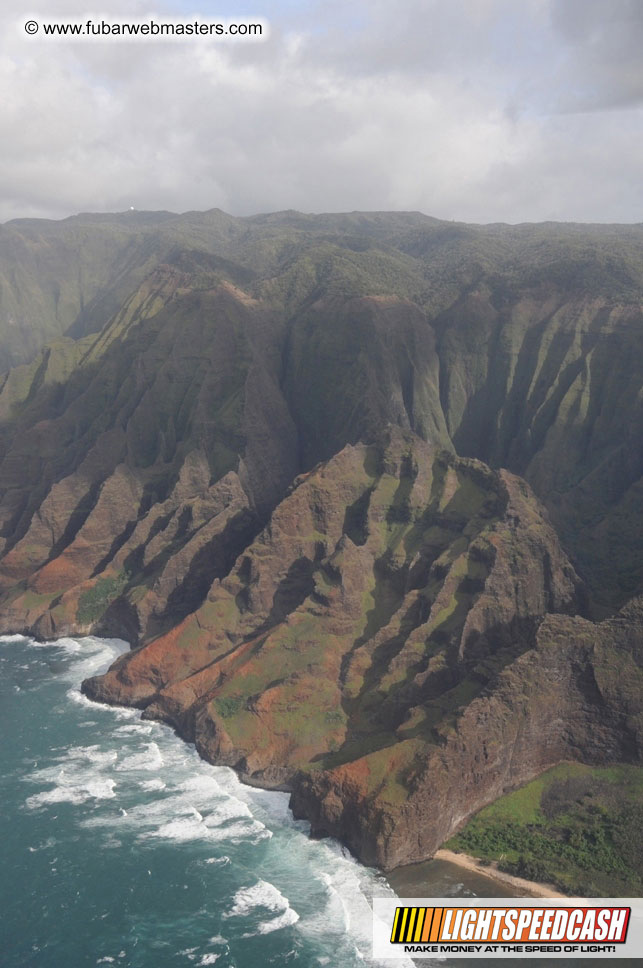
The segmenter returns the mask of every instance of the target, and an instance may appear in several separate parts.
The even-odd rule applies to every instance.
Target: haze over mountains
[[[467,226],[409,213],[358,213],[316,216],[290,212],[240,219],[218,212],[87,215],[59,222],[23,220],[0,227],[0,352],[5,374],[0,392],[0,489],[2,629],[44,636],[91,633],[123,635],[137,648],[86,690],[100,699],[137,705],[177,726],[206,756],[234,766],[257,783],[292,787],[294,808],[351,844],[361,857],[387,866],[428,856],[468,813],[560,759],[639,761],[642,747],[643,434],[643,226],[565,225]]]

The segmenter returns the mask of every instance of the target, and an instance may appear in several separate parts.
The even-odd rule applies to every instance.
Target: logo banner
[[[595,899],[471,898],[413,899],[375,898],[373,910],[373,954],[376,959],[415,959],[442,956],[469,958],[542,957],[589,958],[643,958],[643,899]]]

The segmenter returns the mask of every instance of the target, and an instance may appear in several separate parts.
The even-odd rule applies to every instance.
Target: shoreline
[[[485,864],[480,860],[464,853],[455,852],[445,848],[439,848],[433,856],[415,863],[426,863],[433,859],[446,861],[469,871],[499,882],[503,882],[525,892],[527,896],[551,898],[564,898],[568,896],[557,891],[554,886],[530,881],[498,870],[496,861]],[[60,638],[84,638],[88,637],[103,638],[93,633],[73,634],[68,632],[64,635],[42,639],[28,632],[0,632],[0,637],[8,638],[12,636],[30,638],[42,644],[49,642],[53,644]],[[287,784],[272,785],[245,776],[239,771],[231,767],[241,783],[247,786],[268,791],[292,792]],[[166,722],[182,742],[194,745],[200,758],[206,762],[210,762],[198,748],[194,741],[183,735],[177,725]],[[137,710],[142,717],[145,709],[134,705],[129,706],[91,698],[91,701],[104,705]],[[371,867],[387,877],[387,871],[375,865],[365,865],[350,849],[347,845],[340,841],[357,863]],[[127,647],[123,652],[131,651],[134,647],[126,640],[117,635],[104,638],[115,638],[124,643]],[[82,693],[83,680],[78,687]],[[400,865],[399,869],[409,865]]]
[[[508,884],[517,889],[521,889],[526,892],[526,896],[548,898],[565,898],[569,896],[558,891],[555,886],[527,880],[498,870],[497,862],[490,862],[486,865],[480,860],[467,854],[453,851],[441,847],[433,856],[433,859],[447,861],[464,869],[500,882]]]

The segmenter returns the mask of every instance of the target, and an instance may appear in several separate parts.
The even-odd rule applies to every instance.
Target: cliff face
[[[310,817],[314,830],[338,836],[360,856],[387,869],[429,856],[474,812],[558,762],[573,759],[592,764],[643,761],[643,720],[640,701],[643,687],[643,601],[639,598],[615,617],[597,625],[582,619],[559,615],[547,617],[539,629],[535,645],[503,669],[495,680],[465,708],[437,744],[425,746],[407,778],[407,791],[397,804],[384,801],[369,790],[370,758],[327,770],[297,774],[291,804],[296,816]]]
[[[545,612],[578,608],[578,580],[540,506],[526,484],[508,473],[434,449],[411,433],[392,432],[377,444],[350,446],[297,482],[227,577],[215,580],[203,605],[169,634],[124,657],[104,676],[86,681],[84,691],[95,699],[146,707],[145,716],[170,722],[209,759],[234,766],[242,775],[266,784],[295,784],[294,807],[317,818],[306,797],[320,812],[315,825],[342,835],[365,857],[386,864],[416,857],[417,843],[402,826],[397,848],[381,837],[383,818],[414,807],[420,765],[442,755],[464,709],[508,667],[534,646],[537,627]],[[473,776],[457,802],[440,819],[445,836],[463,803],[476,803]],[[438,842],[427,833],[420,849],[435,849]]]
[[[479,227],[445,224],[417,215],[300,216],[296,212],[238,220],[213,212],[174,216],[167,212],[82,217],[59,223],[20,221],[4,227],[0,247],[0,347],[4,319],[9,335],[27,330],[33,340],[17,356],[29,361],[6,372],[0,388],[0,586],[15,596],[17,581],[30,596],[10,614],[55,627],[87,629],[70,608],[44,619],[69,582],[61,582],[48,602],[30,584],[32,574],[70,545],[117,468],[127,468],[141,493],[123,520],[111,520],[113,551],[76,574],[81,583],[98,579],[141,518],[172,495],[189,455],[200,454],[207,462],[210,485],[235,472],[260,527],[295,476],[337,453],[345,444],[370,439],[387,422],[414,432],[427,441],[524,476],[542,500],[590,590],[593,614],[601,617],[643,589],[643,562],[632,521],[642,522],[643,232],[640,227],[522,226]],[[116,565],[123,615],[144,596],[156,577],[139,571],[140,545],[127,544],[134,556],[126,569]],[[160,631],[159,604],[149,604],[156,617],[150,626],[143,610],[128,627],[139,642]],[[196,533],[188,525],[171,539],[173,551]]]
[[[61,223],[11,223],[0,234],[0,332],[19,313],[30,340],[6,342],[7,359],[26,361],[5,373],[0,386],[0,629],[46,636],[89,633],[122,635],[135,647],[103,678],[86,683],[88,695],[137,706],[173,724],[207,756],[267,785],[290,785],[295,808],[351,844],[361,856],[386,866],[426,856],[472,810],[562,758],[640,758],[634,708],[643,696],[635,640],[641,625],[633,597],[643,592],[643,499],[643,230],[636,226],[460,226],[406,213],[306,217],[294,212],[239,220],[213,213],[84,216]],[[626,670],[632,684],[628,696],[619,678]],[[588,622],[625,608],[599,625]]]
[[[505,466],[525,477],[547,506],[554,523],[587,580],[598,616],[604,608],[624,603],[640,587],[643,574],[631,521],[638,519],[643,471],[643,400],[640,393],[643,371],[639,341],[643,333],[642,296],[616,301],[602,292],[565,292],[551,283],[518,292],[514,286],[483,286],[465,296],[435,322],[441,363],[440,389],[448,428],[457,452],[482,458],[495,466]]]

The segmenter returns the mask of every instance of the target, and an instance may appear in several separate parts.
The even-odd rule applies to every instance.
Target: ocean
[[[167,726],[140,721],[140,712],[90,703],[78,690],[82,679],[107,668],[126,643],[90,637],[40,645],[17,635],[0,640],[0,705],[3,729],[1,776],[3,869],[0,887],[4,930],[0,963],[7,968],[78,968],[101,965],[153,968],[201,966],[248,968],[263,965],[328,966],[346,968],[370,963],[371,932],[369,897],[393,893],[382,875],[359,864],[336,842],[309,839],[307,823],[292,820],[285,793],[263,791],[242,785],[232,770],[207,764]]]
[[[337,841],[309,839],[308,823],[291,818],[286,793],[264,791],[242,785],[231,768],[208,765],[166,725],[141,721],[139,711],[98,705],[80,695],[82,679],[104,670],[126,646],[124,642],[91,637],[40,644],[18,635],[0,639],[0,712],[3,738],[0,755],[2,866],[0,893],[3,926],[0,959],[3,968],[88,968],[102,964],[125,968],[174,968],[215,965],[219,968],[260,968],[268,965],[341,968],[371,965],[371,897],[394,894],[385,876],[356,862]],[[437,864],[422,873],[429,896],[498,895],[503,891],[448,864]]]

